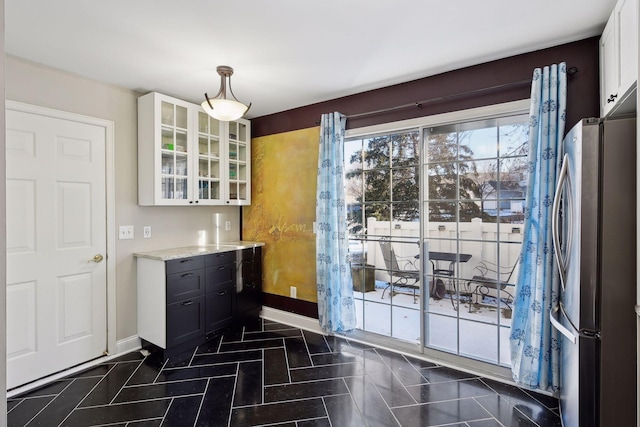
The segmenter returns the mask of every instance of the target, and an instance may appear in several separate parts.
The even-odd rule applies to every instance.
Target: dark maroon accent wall
[[[349,115],[389,108],[428,99],[447,96],[530,79],[534,68],[565,61],[568,67],[577,67],[578,73],[568,78],[567,111],[567,131],[581,118],[599,116],[599,37],[588,39],[506,58],[400,84],[353,95],[252,119],[252,137],[257,137],[318,126],[321,114],[336,111]],[[348,129],[467,109],[528,98],[530,94],[530,84],[483,93],[476,95],[425,104],[420,109],[414,107],[393,112],[346,120]]]
[[[404,83],[252,119],[252,138],[318,126],[321,114],[336,111],[348,115],[394,107],[427,99],[449,96],[479,89],[530,79],[534,68],[565,61],[568,67],[578,67],[578,73],[568,78],[567,111],[566,132],[581,118],[599,116],[599,38],[596,37],[494,61]],[[531,85],[524,85],[445,101],[426,104],[421,109],[413,108],[360,118],[347,119],[347,128],[354,128],[432,115],[529,98]],[[314,318],[318,317],[316,303],[265,293],[263,297],[263,305]]]

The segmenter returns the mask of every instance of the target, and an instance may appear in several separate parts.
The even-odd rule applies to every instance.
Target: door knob
[[[98,263],[102,261],[104,259],[102,255],[100,254],[96,254],[93,258],[89,260],[89,262],[93,262]]]

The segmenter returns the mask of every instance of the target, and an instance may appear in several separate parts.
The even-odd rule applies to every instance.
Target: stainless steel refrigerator
[[[554,205],[554,243],[562,284],[558,303],[551,312],[552,324],[559,331],[560,349],[560,409],[564,427],[617,426],[636,426],[636,320],[635,307],[636,283],[636,118],[623,119],[584,119],[573,127],[563,141],[563,163]]]

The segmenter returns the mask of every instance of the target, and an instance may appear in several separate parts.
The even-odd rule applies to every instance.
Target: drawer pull
[[[180,304],[183,306],[188,306],[193,304],[193,300],[188,300],[190,301],[186,301]]]
[[[188,263],[193,261],[193,259],[184,259],[179,262],[181,263]]]
[[[216,293],[220,296],[221,296],[225,295],[227,292],[227,290],[223,291],[220,291]]]
[[[216,269],[219,271],[226,269],[226,266],[221,266]]]
[[[192,273],[184,273],[186,274],[181,274],[183,275],[179,276],[183,278],[195,275]]]

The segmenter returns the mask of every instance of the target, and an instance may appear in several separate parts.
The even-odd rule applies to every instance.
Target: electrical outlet
[[[294,286],[290,286],[290,297],[296,299],[297,297],[297,288]]]
[[[146,238],[150,238],[151,236],[151,226],[144,226],[143,231],[143,237]]]
[[[226,231],[230,231],[231,229],[231,221],[226,221],[225,224],[225,229]]]
[[[119,239],[133,239],[134,237],[134,227],[133,225],[129,225],[127,226],[119,226]]]

